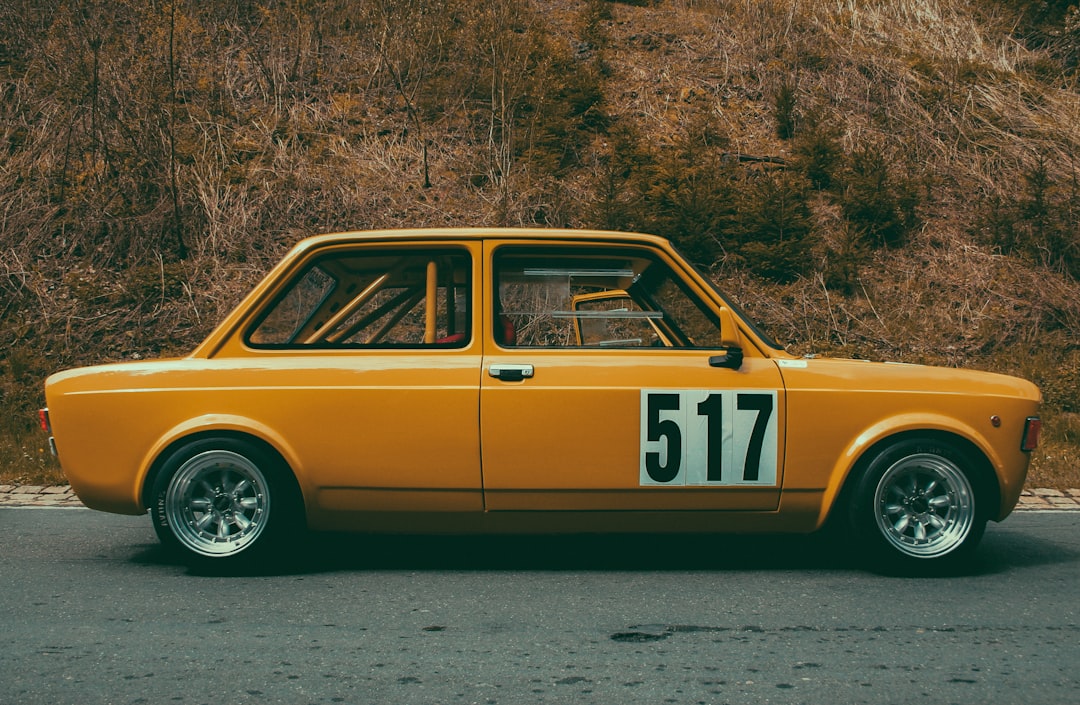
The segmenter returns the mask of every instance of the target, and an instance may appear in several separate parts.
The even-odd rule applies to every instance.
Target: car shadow
[[[1033,535],[1031,531],[1017,527],[1015,523],[1006,522],[1002,525],[991,525],[976,554],[973,568],[981,574],[1000,573],[1011,570],[1041,567],[1076,562],[1080,559],[1080,551],[1060,543]]]
[[[303,557],[303,564],[340,569],[406,569],[596,571],[777,569],[782,568],[839,567],[853,563],[840,548],[821,536],[769,536],[646,534],[602,535],[586,534],[545,536],[523,535],[495,536],[363,536],[337,535],[318,537],[319,549]]]
[[[826,531],[808,535],[654,534],[461,536],[310,533],[297,545],[263,560],[229,567],[197,562],[187,566],[191,575],[214,576],[261,576],[313,574],[346,571],[426,570],[435,571],[718,571],[857,571],[896,577],[955,577],[985,575],[1077,560],[1080,555],[1053,542],[1041,540],[1022,530],[998,531],[989,530],[973,560],[946,573],[893,572],[870,565],[859,557],[849,536]],[[148,545],[132,559],[138,563],[185,567],[185,560],[156,545]]]

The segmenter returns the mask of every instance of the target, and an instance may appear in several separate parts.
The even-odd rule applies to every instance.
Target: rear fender
[[[188,442],[217,434],[249,438],[266,445],[280,456],[294,476],[306,503],[307,491],[306,474],[293,447],[276,430],[250,418],[236,415],[209,414],[186,420],[171,429],[160,438],[143,458],[139,477],[140,495],[145,508],[147,504],[147,496],[161,465],[174,449]]]

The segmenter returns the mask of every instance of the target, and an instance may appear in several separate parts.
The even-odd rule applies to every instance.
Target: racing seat
[[[498,343],[505,346],[515,346],[517,343],[516,329],[514,323],[508,315],[504,314],[499,314],[498,319],[498,324],[495,328],[495,338]]]

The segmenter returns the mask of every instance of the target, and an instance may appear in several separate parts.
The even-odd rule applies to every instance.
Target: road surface
[[[198,575],[170,559],[158,546],[147,518],[106,515],[84,509],[0,508],[0,699],[1,703],[766,703],[1080,703],[1080,512],[1023,512],[989,528],[972,574],[940,579],[903,579],[869,573],[847,559],[843,544],[817,537],[409,538],[318,536],[302,559],[249,576]]]

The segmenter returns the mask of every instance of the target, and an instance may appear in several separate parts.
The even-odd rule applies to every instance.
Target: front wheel
[[[183,550],[188,558],[196,562],[220,564],[237,562],[265,552],[270,544],[279,543],[289,531],[292,521],[293,506],[286,470],[277,458],[249,443],[236,439],[221,438],[196,441],[175,451],[164,463],[154,482],[151,514],[155,531],[166,546]]]
[[[851,527],[870,554],[870,559],[882,567],[908,571],[957,567],[970,558],[984,532],[988,515],[985,497],[979,495],[974,479],[978,469],[966,454],[951,443],[928,439],[908,439],[889,446],[870,461],[857,479],[850,509]]]

